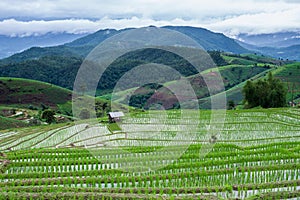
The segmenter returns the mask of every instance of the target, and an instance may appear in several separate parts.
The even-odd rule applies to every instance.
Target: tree
[[[235,109],[235,104],[233,100],[229,100],[231,101],[228,101],[228,110],[232,110]]]
[[[41,102],[41,107],[42,111],[43,111],[49,108],[49,107],[45,105],[42,103]]]
[[[270,71],[266,80],[260,80],[256,82],[248,81],[247,82],[243,89],[244,100],[248,108],[251,108],[255,107],[260,106],[264,108],[280,107],[284,107],[286,104],[286,99],[287,91],[283,84],[279,79],[275,79]]]
[[[97,117],[101,117],[105,116],[106,113],[109,112],[110,108],[110,104],[108,102],[100,101],[96,101],[95,105],[96,115]]]
[[[217,66],[223,66],[228,64],[221,55],[221,52],[219,51],[208,51],[209,54]]]
[[[247,81],[245,87],[244,85],[243,92],[245,101],[247,101],[249,107],[254,107],[256,106],[255,87],[252,81]]]
[[[269,84],[269,88],[268,95],[270,106],[268,107],[284,107],[286,104],[286,99],[287,91],[284,85],[279,79],[275,79],[272,74],[273,73],[269,72],[267,81]]]
[[[42,119],[45,119],[46,122],[49,123],[49,124],[54,122],[55,120],[55,116],[54,118],[55,112],[52,110],[48,109],[44,111],[43,111],[42,115]]]

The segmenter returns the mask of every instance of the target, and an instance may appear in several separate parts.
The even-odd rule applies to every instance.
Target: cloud
[[[153,25],[157,26],[174,25],[185,25],[196,26],[197,22],[191,20],[187,21],[180,19],[176,19],[169,21],[158,21],[151,19],[138,18],[136,17],[121,19],[111,19],[107,17],[95,21],[86,19],[71,19],[53,20],[47,21],[43,20],[23,21],[18,21],[14,19],[7,19],[0,22],[0,35],[4,35],[14,37],[23,37],[35,35],[42,35],[50,32],[53,33],[63,33],[61,32],[77,34],[86,33],[91,33],[96,31],[100,29],[108,29],[106,28],[115,29],[120,29],[130,27],[141,27]]]
[[[300,21],[299,8],[295,8],[293,9],[280,11],[272,13],[266,13],[266,12],[254,14],[246,14],[224,20],[208,25],[208,28],[215,31],[220,31],[224,32],[228,35],[234,36],[240,33],[254,34],[269,33],[285,31],[300,31]]]
[[[49,18],[94,18],[99,19],[106,16],[110,18],[119,18],[136,16],[150,18],[158,20],[180,18],[194,18],[201,19],[213,17],[218,17],[230,15],[238,15],[248,13],[255,13],[265,11],[271,12],[280,9],[292,8],[296,1],[294,2],[279,1],[269,0],[245,0],[241,1],[231,0],[184,0],[162,0],[115,0],[111,1],[87,0],[83,1],[79,0],[30,0],[26,1],[20,0],[14,0],[14,4],[9,0],[1,0],[0,5],[0,18],[31,17],[34,19]]]
[[[0,34],[15,36],[20,36],[44,34],[48,32],[88,33],[105,28],[114,28],[119,29],[129,27],[139,27],[151,25],[161,26],[166,25],[188,25],[207,28],[233,36],[239,33],[267,33],[277,31],[300,29],[300,6],[299,1],[293,0],[245,0],[241,1],[229,0],[212,0],[208,1],[204,0],[129,0],[117,0],[111,1],[87,0],[83,1],[79,0],[30,0],[26,1],[20,0],[15,0],[13,4],[10,0],[1,0],[0,5]]]

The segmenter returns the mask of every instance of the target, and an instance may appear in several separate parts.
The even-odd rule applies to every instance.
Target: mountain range
[[[0,35],[0,59],[3,58],[8,57],[16,53],[22,52],[23,51],[29,48],[36,46],[42,47],[59,45],[62,44],[73,41],[86,35],[88,34],[80,34],[60,33],[49,33],[42,35],[20,36],[12,36]]]
[[[206,29],[186,26],[165,26],[165,28],[178,31],[187,35],[195,40],[207,50],[219,50],[227,52],[240,53],[245,52],[245,49],[277,58],[296,60],[300,60],[299,52],[300,38],[300,31],[292,31],[263,34],[248,34],[244,33],[240,34],[235,37],[235,42],[231,39],[220,33],[215,33]],[[14,54],[21,53],[33,47],[51,47],[55,49],[56,46],[72,51],[81,56],[84,56],[93,48],[104,40],[116,34],[129,29],[114,30],[116,29],[104,29],[91,34],[80,34],[58,33],[48,33],[44,35],[21,36],[10,36],[0,35],[0,58],[6,58]],[[85,47],[80,50],[73,50],[77,47]],[[72,49],[67,49],[71,47]]]
[[[47,47],[33,47],[26,50],[20,53],[17,53],[11,56],[0,61],[2,63],[7,63],[18,62],[31,59],[36,59],[44,56],[61,55],[73,56],[80,57],[84,57],[94,48],[103,41],[108,38],[116,34],[117,34],[130,29],[114,30],[116,29],[106,29],[104,30],[100,30],[96,32],[80,38],[68,43],[62,45]],[[241,46],[233,39],[229,38],[224,35],[220,33],[215,33],[203,28],[188,27],[184,26],[166,26],[165,28],[177,31],[185,34],[193,39],[197,42],[206,50],[218,50],[227,52],[238,53],[245,53],[250,51]]]
[[[70,89],[72,88],[77,72],[83,60],[88,53],[100,43],[106,39],[114,35],[129,29],[118,30],[110,29],[105,30],[100,30],[92,34],[80,38],[68,43],[61,45],[49,47],[33,47],[22,52],[13,55],[7,58],[0,60],[0,76],[7,77],[15,77],[31,79],[47,82]],[[176,27],[168,26],[164,28],[178,31],[187,35],[196,41],[206,50],[216,50],[238,54],[243,53],[249,53],[250,51],[242,47],[233,39],[229,38],[222,34],[212,32],[203,28],[187,27]],[[154,53],[150,51],[145,52],[139,52],[141,56],[148,57],[155,61],[160,58]],[[124,58],[132,67],[145,61],[133,61],[129,58]],[[118,69],[123,66],[122,62],[115,62],[116,66],[111,69]],[[172,60],[172,56],[168,58],[169,54],[165,59],[167,62]],[[108,73],[108,77],[115,73],[115,71],[111,73]],[[101,89],[110,89],[110,85]]]
[[[46,82],[70,89],[72,89],[77,72],[82,62],[89,52],[104,40],[129,29],[116,30],[114,29],[105,29],[84,36],[67,43],[60,45],[48,47],[33,47],[21,52],[0,60],[0,76],[5,77],[14,77],[32,79]],[[204,49],[209,51],[214,50],[236,54],[251,53],[255,52],[272,56],[276,58],[284,58],[292,60],[300,60],[299,45],[288,46],[288,43],[277,48],[270,46],[264,47],[265,44],[271,44],[270,39],[275,37],[277,43],[284,42],[287,37],[298,41],[297,33],[289,33],[285,34],[281,33],[270,35],[258,35],[254,36],[246,35],[239,35],[238,40],[235,40],[220,33],[215,33],[206,29],[186,26],[165,26],[164,28],[180,32],[190,37],[200,44]],[[113,81],[109,81],[111,77],[119,77],[121,72],[130,69],[128,66],[133,67],[146,61],[139,59],[132,60],[130,56],[126,56],[114,64],[104,79],[111,84],[99,85],[100,90],[113,89]],[[193,75],[192,71],[187,70],[188,65],[183,64],[170,55],[166,54],[164,58],[167,65],[178,61],[177,68],[183,69],[185,75]],[[147,62],[149,61],[156,62],[160,59],[154,51],[143,51],[138,53],[141,58],[148,58]],[[59,38],[69,39],[76,36],[64,34],[64,36],[56,36]],[[45,38],[54,38],[50,34],[49,36],[42,37]],[[124,69],[124,62],[128,63]],[[245,43],[248,40],[251,44]],[[59,40],[52,40],[58,42]],[[49,39],[49,42],[53,41]]]
[[[122,77],[126,72],[139,65],[150,63],[159,63],[173,67],[190,81],[196,92],[197,98],[202,99],[201,107],[205,108],[209,108],[209,96],[204,82],[200,77],[205,74],[212,79],[215,75],[214,71],[220,71],[222,76],[228,100],[233,100],[236,102],[242,102],[242,88],[246,81],[259,79],[264,77],[268,71],[274,71],[277,77],[293,86],[290,90],[288,99],[299,98],[299,94],[294,92],[294,89],[299,87],[298,80],[299,62],[291,66],[286,66],[286,64],[293,64],[294,62],[285,60],[283,56],[288,56],[290,60],[300,60],[298,52],[297,45],[289,46],[288,44],[277,47],[268,46],[264,46],[268,42],[260,39],[260,36],[254,36],[242,35],[236,40],[228,37],[223,34],[214,32],[201,28],[182,26],[166,26],[165,28],[183,33],[190,37],[200,44],[210,55],[215,62],[217,66],[202,72],[195,71],[191,65],[179,56],[162,50],[148,48],[128,53],[115,60],[106,70],[98,84],[97,96],[105,99],[109,99],[112,91],[118,79]],[[0,60],[0,77],[13,77],[31,79],[45,82],[60,86],[68,89],[72,89],[77,73],[85,57],[100,43],[106,39],[129,29],[116,30],[114,29],[105,29],[79,38],[67,43],[55,46],[47,47],[32,47],[24,51]],[[177,105],[174,96],[170,95],[170,91],[166,91],[159,86],[151,85],[141,89],[133,95],[132,104],[136,107],[142,108],[146,106],[141,104],[144,98],[157,92],[155,99],[159,102],[165,99],[169,99],[172,104],[166,105],[169,109]],[[286,40],[282,37],[275,42],[282,43]],[[125,98],[119,98],[120,103],[129,100]],[[277,37],[267,35],[262,37],[268,38]],[[133,89],[136,87],[134,83],[129,87]],[[272,58],[266,55],[274,55],[280,53]],[[251,44],[244,42],[251,39]],[[290,36],[297,40],[296,36]],[[162,82],[166,82],[170,80],[162,80]]]
[[[285,59],[294,60],[300,60],[300,31],[295,31],[293,32],[282,32],[266,34],[257,34],[253,35],[245,34],[239,34],[236,41],[243,47],[253,51],[277,58],[287,60]]]
[[[237,36],[237,40],[244,42],[248,44],[253,45],[259,47],[274,47],[278,48],[287,47],[295,45],[300,45],[300,32],[296,31],[292,32],[292,31],[288,32],[281,32],[265,34],[240,34]]]
[[[0,60],[0,76],[9,77],[15,77],[33,79],[47,82],[71,89],[77,72],[83,60],[88,54],[93,49],[104,40],[129,29],[116,30],[114,29],[105,29],[84,36],[67,43],[55,46],[45,47],[32,47],[21,52]],[[279,59],[300,60],[300,44],[299,33],[293,32],[253,35],[240,34],[236,40],[228,37],[221,33],[215,33],[206,29],[186,26],[165,26],[164,28],[180,32],[190,37],[200,44],[206,50],[214,50],[236,54],[251,53],[259,53]],[[38,44],[48,42],[48,44],[53,43],[59,43],[65,41],[71,40],[77,36],[70,34],[65,34],[57,35],[50,34],[42,36],[36,36],[34,41],[34,36],[25,38],[15,39],[12,44],[8,44],[9,40],[0,37],[0,43],[2,42],[2,46],[8,48],[13,47],[19,44],[19,48],[32,44],[39,46]],[[292,41],[296,42],[291,47]],[[154,60],[156,59],[152,56]]]

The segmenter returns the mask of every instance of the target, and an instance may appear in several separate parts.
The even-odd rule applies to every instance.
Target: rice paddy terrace
[[[300,199],[300,109],[268,109],[227,111],[224,123],[220,120],[211,123],[211,111],[190,111],[185,118],[181,118],[181,111],[154,111],[150,113],[140,113],[130,116],[126,115],[122,122],[113,126],[100,123],[92,124],[87,122],[31,127],[1,131],[0,138],[1,163],[0,184],[0,199]],[[223,116],[222,111],[216,111],[215,116]]]

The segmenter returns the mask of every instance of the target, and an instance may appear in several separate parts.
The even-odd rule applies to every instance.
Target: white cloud
[[[114,0],[110,1],[102,0],[103,1],[95,0],[42,0],[30,0],[26,1],[20,0],[14,0],[14,2],[7,0],[2,0],[0,3],[0,17],[5,18],[20,16],[20,17],[45,18],[49,17],[66,18],[103,18],[105,15],[111,18],[118,17],[130,17],[135,16],[151,18],[162,20],[161,18],[196,18],[200,19],[204,18],[225,16],[230,15],[237,15],[247,13],[255,13],[265,11],[271,12],[288,8],[292,8],[293,4],[284,1],[264,0],[259,1],[255,0],[245,0],[241,1],[231,0],[184,0],[186,1],[178,0]]]
[[[295,8],[293,9],[280,11],[272,13],[264,13],[266,12],[255,14],[246,14],[224,20],[208,25],[208,29],[209,28],[216,31],[221,31],[233,36],[242,33],[254,34],[267,33],[277,32],[284,31],[293,31],[300,30],[300,21],[299,8]]]
[[[292,0],[245,0],[241,1],[233,0],[184,0],[114,0],[110,1],[102,0],[87,0],[83,1],[79,0],[30,0],[26,1],[20,0],[11,1],[7,0],[0,0],[0,9],[0,34],[11,35],[23,35],[44,34],[48,32],[66,32],[73,33],[92,32],[104,28],[114,28],[118,29],[128,27],[138,27],[152,25],[160,26],[165,25],[191,25],[199,27],[205,27],[219,32],[223,32],[228,35],[235,35],[240,32],[247,33],[263,33],[286,30],[296,29],[300,29],[300,1]]]
[[[115,20],[105,17],[101,19],[96,21],[84,19],[75,19],[55,20],[47,21],[41,20],[25,21],[18,21],[14,19],[7,19],[0,22],[0,34],[14,37],[17,36],[21,37],[35,35],[42,35],[50,32],[55,33],[62,32],[79,34],[80,33],[91,33],[96,31],[100,29],[105,29],[109,28],[120,29],[130,27],[142,27],[152,25],[158,26],[173,25],[184,25],[197,26],[197,22],[192,20],[186,21],[180,19],[176,19],[169,21],[156,21],[151,19],[147,19],[134,17],[127,19],[121,19]]]

